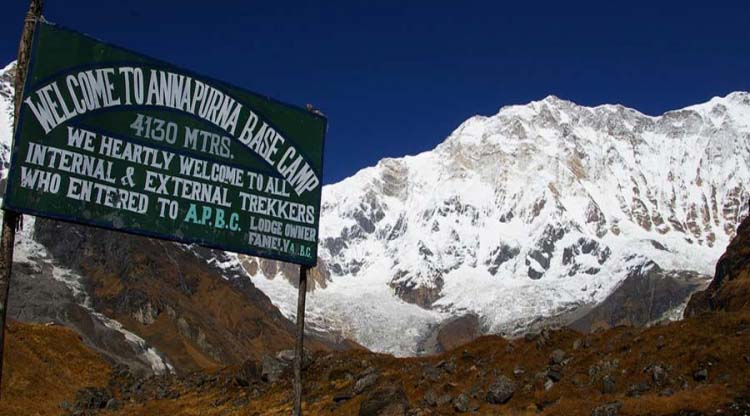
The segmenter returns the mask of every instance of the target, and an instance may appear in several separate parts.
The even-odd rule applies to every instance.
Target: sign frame
[[[315,118],[322,123],[319,170],[317,174],[319,182],[315,191],[318,195],[318,204],[314,206],[315,212],[315,233],[311,258],[306,261],[302,257],[257,248],[248,244],[247,248],[219,244],[217,241],[200,236],[166,234],[143,227],[113,226],[110,221],[103,221],[97,218],[85,219],[78,216],[17,204],[13,197],[14,187],[20,187],[20,148],[24,123],[34,117],[28,109],[21,110],[12,141],[10,163],[3,208],[17,212],[124,233],[171,241],[186,244],[195,244],[210,248],[283,261],[307,267],[317,266],[317,253],[320,234],[320,206],[322,202],[322,196],[325,142],[328,124],[327,118],[318,111],[312,112],[297,105],[289,104],[218,79],[212,78],[129,49],[103,41],[61,25],[38,21],[35,24],[27,75],[25,78],[22,101],[30,97],[34,87],[38,88],[48,82],[79,70],[119,64],[116,62],[104,60],[85,63],[78,68],[74,67],[62,68],[57,72],[36,81],[32,85],[32,75],[37,61],[40,26],[45,25],[55,30],[62,30],[109,48],[135,56],[143,60],[143,65],[170,71],[202,81],[228,94],[234,90],[253,96],[257,99],[266,101],[273,105],[286,107]],[[123,104],[109,109],[98,109],[83,115],[98,114],[104,111],[127,112],[135,115],[138,110],[134,105],[132,110]],[[141,143],[145,146],[160,149],[159,145],[144,139],[141,142],[123,134],[111,136],[130,143]],[[54,128],[63,129],[67,126],[78,126],[75,119],[82,116],[78,115],[61,123]],[[269,116],[252,107],[251,112],[258,111],[264,121],[271,127],[280,131]],[[153,105],[142,106],[144,111],[167,109]],[[166,146],[160,146],[177,156],[180,152]],[[239,142],[238,138],[230,134],[231,142]],[[99,134],[96,129],[82,128]],[[179,112],[184,116],[189,116],[188,112]],[[288,136],[285,136],[292,143],[296,142]],[[243,215],[251,215],[245,211]]]

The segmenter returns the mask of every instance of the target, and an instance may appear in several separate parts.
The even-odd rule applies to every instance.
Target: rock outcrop
[[[717,263],[714,278],[705,290],[694,294],[691,298],[685,311],[685,317],[694,316],[704,312],[713,311],[729,311],[750,310],[750,217],[746,217],[737,229],[735,236]]]
[[[80,290],[87,296],[91,309],[116,321],[129,331],[139,336],[163,355],[177,371],[188,371],[242,363],[249,358],[260,360],[265,353],[293,348],[294,342],[294,325],[273,306],[267,296],[255,288],[242,269],[222,267],[226,254],[217,251],[38,218],[34,224],[34,239],[46,248],[58,265],[83,277]],[[32,296],[14,299],[20,318],[34,304]],[[325,349],[330,347],[314,337],[307,343],[310,348]],[[69,319],[63,322],[75,328],[85,326],[80,322],[69,322],[73,317],[66,315]],[[89,318],[85,312],[78,318],[84,321]]]

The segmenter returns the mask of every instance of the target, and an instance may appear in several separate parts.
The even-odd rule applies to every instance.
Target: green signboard
[[[20,116],[13,144],[5,207],[16,211],[176,241],[192,243],[311,266],[316,265],[323,151],[327,120],[322,116],[167,64],[51,24],[39,23],[36,28]]]

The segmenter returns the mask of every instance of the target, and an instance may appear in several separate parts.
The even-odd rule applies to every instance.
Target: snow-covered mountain
[[[486,332],[517,332],[530,322],[603,301],[629,276],[643,277],[655,268],[667,274],[682,270],[709,275],[747,210],[750,191],[750,93],[739,92],[655,117],[618,105],[586,107],[552,96],[524,105],[503,107],[496,115],[470,117],[433,150],[414,156],[385,160],[323,190],[320,258],[329,275],[326,284],[308,297],[312,325],[337,328],[369,348],[400,354],[414,354],[421,338],[437,323],[468,312],[477,314]],[[296,293],[285,279],[253,279],[289,317],[293,316]]]
[[[13,89],[16,64],[14,60],[4,68],[0,70],[0,169],[3,178],[7,175],[6,171],[10,156],[10,150],[12,131],[13,105],[14,87]]]
[[[538,320],[601,303],[614,291],[640,279],[669,278],[684,270],[709,275],[747,209],[750,190],[750,93],[739,92],[654,118],[621,106],[607,105],[590,108],[553,97],[525,105],[504,107],[494,116],[469,118],[432,151],[397,159],[386,159],[339,183],[324,187],[321,223],[320,267],[313,272],[315,290],[308,295],[308,327],[344,335],[374,350],[403,355],[417,354],[424,339],[442,322],[469,313],[477,314],[484,332],[519,333]],[[294,318],[296,303],[296,266],[237,256],[256,287],[260,288],[287,317]],[[10,139],[12,64],[0,72],[0,159],[5,173]]]

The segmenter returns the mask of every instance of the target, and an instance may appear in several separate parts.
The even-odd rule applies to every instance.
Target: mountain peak
[[[736,91],[728,94],[724,99],[728,101],[741,104],[750,106],[750,92],[744,91]]]
[[[13,70],[16,68],[17,61],[13,60],[15,61],[12,61],[8,64],[2,69],[0,70],[0,74]]]
[[[741,139],[750,133],[747,108],[730,102],[743,102],[749,95],[739,91],[721,99],[725,108],[685,109],[653,117],[621,105],[582,106],[553,95],[524,105],[504,106],[496,115],[470,117],[433,150],[414,156],[386,160],[324,190],[319,254],[329,267],[331,282],[310,301],[340,328],[347,328],[358,342],[379,351],[411,355],[425,328],[462,313],[475,313],[489,332],[514,332],[525,326],[524,321],[564,313],[581,305],[601,302],[627,278],[631,281],[686,271],[708,278],[711,268],[747,211],[750,151]],[[269,293],[283,293],[278,283],[257,283]],[[368,305],[350,306],[362,300],[364,287]],[[680,305],[686,300],[674,298],[664,305]]]
[[[558,104],[562,102],[570,102],[568,101],[560,99],[557,95],[551,94],[541,100],[541,102],[549,103],[554,104]]]

